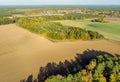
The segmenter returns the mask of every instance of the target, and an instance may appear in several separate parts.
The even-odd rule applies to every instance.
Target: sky
[[[120,0],[0,0],[0,5],[120,5]]]

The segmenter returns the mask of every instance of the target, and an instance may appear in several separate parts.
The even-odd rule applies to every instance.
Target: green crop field
[[[83,28],[90,30],[93,30],[98,32],[104,35],[105,38],[114,40],[119,41],[120,41],[120,24],[116,23],[106,23],[92,22],[89,20],[64,20],[60,21],[54,21],[57,22],[61,22],[63,25],[72,26]]]

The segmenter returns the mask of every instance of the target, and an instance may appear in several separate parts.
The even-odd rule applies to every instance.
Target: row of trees
[[[69,14],[66,14],[62,16],[61,15],[53,15],[53,16],[41,16],[41,17],[26,17],[26,19],[28,19],[26,22],[30,23],[31,20],[29,21],[29,19],[32,19],[32,21],[35,21],[34,23],[36,22],[51,21],[51,20],[77,20],[77,19],[91,18],[91,17],[96,17],[95,15],[92,15],[92,14],[69,13]],[[2,25],[2,24],[10,24],[10,23],[15,23],[15,20],[21,19],[21,18],[18,17],[18,18],[7,18],[7,17],[0,17],[0,25]],[[22,19],[24,19],[23,17]],[[34,19],[34,20],[33,20]]]
[[[17,24],[22,27],[31,31],[35,33],[43,35],[48,38],[52,40],[88,40],[95,39],[99,39],[103,38],[103,36],[97,32],[92,31],[84,29],[82,29],[78,27],[66,26],[61,25],[63,24],[53,22],[43,21],[44,19],[41,17],[38,18],[34,17],[29,17],[25,18],[22,18],[18,19],[18,20]]]
[[[53,15],[51,16],[47,15],[49,16],[45,16],[31,17],[32,18],[38,18],[39,19],[40,17],[41,21],[46,21],[59,20],[79,20],[87,18],[93,18],[98,17],[98,16],[90,14],[86,14],[76,13],[67,13],[69,14],[59,15]],[[28,18],[27,16],[26,18]]]
[[[86,14],[74,13],[69,13],[64,15],[67,19],[74,20],[81,19],[90,18],[99,17],[96,15],[90,14]]]
[[[61,15],[46,16],[43,16],[41,17],[45,19],[43,20],[49,20],[47,21],[54,20],[79,20],[87,18],[91,18],[98,17],[97,15],[88,14],[74,13],[67,13],[69,14],[64,14],[63,16]]]
[[[9,24],[11,23],[15,23],[15,20],[10,18],[2,17],[0,17],[0,25]]]

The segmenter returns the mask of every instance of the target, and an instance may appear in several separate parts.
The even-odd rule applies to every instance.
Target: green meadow
[[[102,34],[102,36],[103,34],[105,38],[114,40],[119,41],[120,41],[120,24],[118,23],[106,23],[92,22],[89,20],[59,20],[61,21],[56,21],[54,22],[59,22],[64,25],[71,26],[72,26],[78,27],[90,30],[96,31]]]

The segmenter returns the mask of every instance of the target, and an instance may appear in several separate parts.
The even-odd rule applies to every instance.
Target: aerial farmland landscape
[[[111,0],[79,0],[59,0],[39,1],[35,0],[27,1],[29,0],[24,1],[14,0],[0,0],[0,82],[120,82],[120,1],[118,0],[113,1]]]

